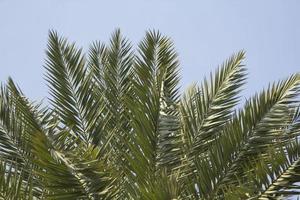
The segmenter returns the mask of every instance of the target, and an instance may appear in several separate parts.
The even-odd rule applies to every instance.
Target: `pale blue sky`
[[[5,81],[9,75],[19,84],[27,96],[33,99],[41,99],[47,95],[46,83],[43,79],[45,53],[48,29],[54,29],[86,49],[90,43],[95,40],[107,41],[114,28],[120,27],[124,35],[135,43],[142,39],[146,29],[158,29],[163,33],[173,38],[178,51],[181,62],[182,76],[182,84],[184,88],[192,82],[200,82],[205,75],[212,71],[225,59],[233,53],[241,49],[247,50],[247,57],[245,63],[249,70],[249,76],[247,88],[243,94],[247,96],[259,90],[271,81],[286,77],[290,74],[300,71],[300,0],[294,0],[212,0],[197,0],[193,1],[185,0],[109,0],[105,1],[79,0],[28,0],[24,1],[0,0],[0,82]]]

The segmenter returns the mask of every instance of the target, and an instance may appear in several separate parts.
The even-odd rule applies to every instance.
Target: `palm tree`
[[[181,96],[179,86],[179,64],[174,47],[170,39],[154,31],[148,31],[135,52],[130,44],[117,29],[112,36],[108,46],[96,41],[91,45],[87,55],[52,30],[49,34],[49,39],[46,63],[46,79],[50,89],[50,104],[29,101],[11,79],[0,88],[0,199],[147,199],[151,200],[182,199],[275,199],[299,193],[300,149],[299,143],[300,125],[299,97],[300,91],[300,75],[296,74],[270,86],[246,101],[244,106],[241,106],[239,94],[246,80],[247,72],[243,64],[244,52],[239,52],[231,57],[212,74],[199,85],[193,85]]]

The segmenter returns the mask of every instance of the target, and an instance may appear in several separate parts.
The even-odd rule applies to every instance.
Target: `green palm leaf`
[[[190,141],[192,148],[196,151],[201,150],[206,147],[202,146],[212,141],[221,128],[230,120],[233,109],[237,104],[239,99],[237,95],[240,91],[245,79],[245,69],[241,62],[244,57],[244,52],[241,51],[226,61],[216,72],[214,76],[211,73],[209,81],[205,79],[200,88],[196,86],[190,90],[188,94],[185,95],[181,103],[182,104],[181,109],[183,123],[187,140]]]
[[[126,156],[129,163],[129,171],[132,187],[136,181],[137,186],[134,190],[133,198],[140,198],[145,193],[153,193],[147,189],[155,187],[153,184],[158,184],[157,180],[162,171],[167,170],[167,174],[180,162],[180,139],[178,113],[176,109],[178,102],[178,91],[177,84],[179,80],[178,75],[178,63],[173,46],[169,39],[161,36],[158,32],[148,32],[145,38],[139,47],[139,55],[136,59],[136,63],[134,71],[135,75],[132,81],[133,87],[131,96],[127,97],[127,104],[130,115],[130,123],[132,130],[129,134],[130,138],[128,141],[129,154]],[[162,198],[152,196],[150,199]]]
[[[300,150],[299,142],[300,126],[299,96],[300,92],[300,75],[295,74],[282,81],[275,83],[246,101],[245,106],[239,106],[239,93],[246,80],[246,67],[242,64],[244,57],[243,51],[233,55],[200,85],[194,85],[181,96],[179,86],[179,62],[172,40],[155,31],[148,31],[136,51],[128,40],[122,36],[120,30],[115,30],[108,44],[94,42],[90,47],[87,55],[54,31],[50,30],[46,63],[46,78],[50,91],[50,105],[29,101],[11,79],[0,88],[0,199],[145,199],[149,200],[184,199],[280,199],[299,194]]]

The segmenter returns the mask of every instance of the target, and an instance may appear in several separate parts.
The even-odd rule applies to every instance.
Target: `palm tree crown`
[[[171,40],[155,31],[149,31],[135,52],[129,42],[117,29],[113,34],[108,45],[97,42],[93,43],[86,54],[53,31],[49,32],[49,40],[46,53],[46,78],[50,91],[49,105],[33,102],[27,99],[11,79],[0,88],[0,199],[145,199],[149,200],[186,199],[273,199],[299,193],[300,149],[298,137],[300,133],[300,113],[299,109],[300,75],[296,74],[276,83],[271,84],[264,90],[246,101],[244,106],[239,106],[239,93],[246,80],[247,72],[243,64],[244,52],[239,52],[231,57],[212,74],[199,85],[194,85],[181,95],[179,87],[179,64],[176,51]]]

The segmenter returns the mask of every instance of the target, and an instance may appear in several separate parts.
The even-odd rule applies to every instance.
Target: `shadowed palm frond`
[[[31,174],[25,173],[24,173],[18,169],[16,164],[10,164],[5,162],[1,162],[0,165],[0,199],[2,200],[6,200],[25,199],[32,200],[35,198],[32,198],[38,194],[33,194],[36,192],[34,187],[33,189],[33,187]],[[38,191],[39,194],[42,191]]]

